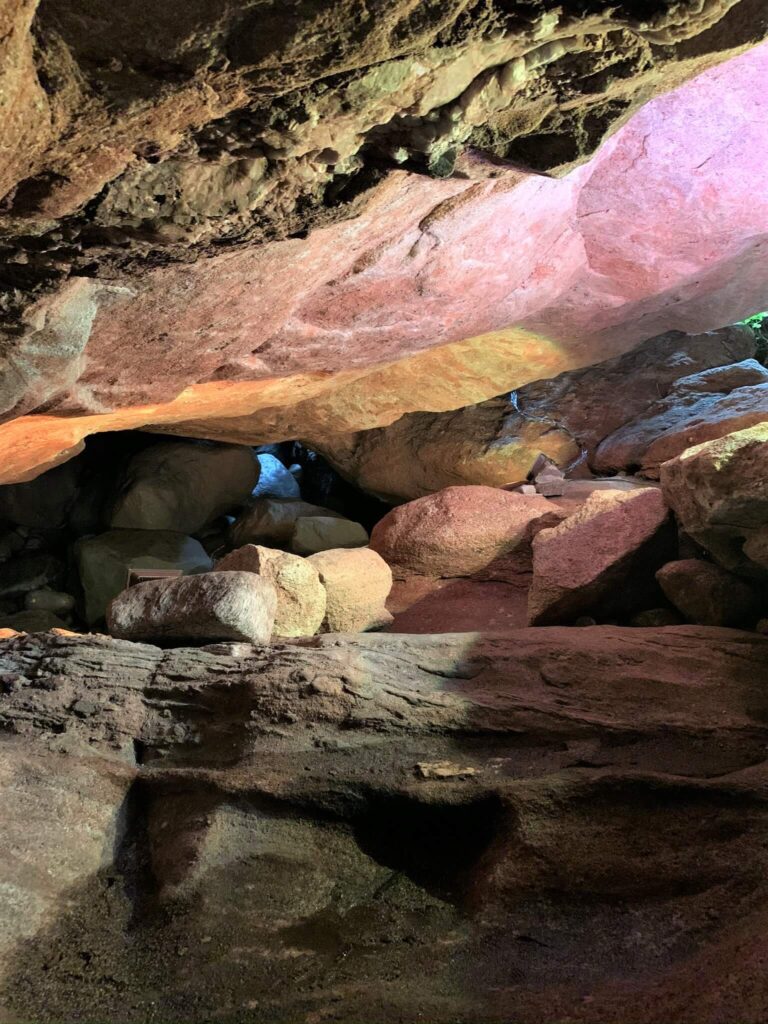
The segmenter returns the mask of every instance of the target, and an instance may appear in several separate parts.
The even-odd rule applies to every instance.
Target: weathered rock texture
[[[1,407],[6,418],[37,411],[45,418],[10,422],[0,433],[5,481],[20,479],[72,451],[87,432],[150,424],[198,437],[262,440],[307,435],[377,426],[415,408],[450,409],[627,350],[634,342],[672,327],[700,330],[720,326],[764,305],[767,205],[754,184],[767,160],[761,112],[768,49],[756,47],[648,105],[609,140],[591,162],[557,181],[460,152],[467,146],[536,170],[568,168],[641,101],[763,38],[768,16],[757,0],[726,0],[639,10],[598,5],[558,7],[454,3],[427,6],[392,0],[348,30],[360,13],[333,5],[301,5],[289,19],[282,6],[224,8],[213,17],[206,6],[167,4],[151,15],[133,1],[96,16],[62,0],[42,6],[29,36],[30,4],[13,24],[13,58],[6,72],[14,111],[31,110],[4,138],[2,218],[6,321]],[[427,388],[435,373],[395,372],[391,389],[370,365],[465,339],[480,339],[451,374],[452,355],[441,355],[442,380]]]
[[[768,611],[768,593],[760,600],[759,594],[742,579],[714,564],[695,559],[684,559],[668,563],[656,573],[656,577],[666,597],[684,616],[687,621],[704,625],[725,626],[753,626],[761,611]]]
[[[307,560],[318,573],[327,594],[327,602],[323,628],[324,632],[359,632],[382,628],[392,622],[393,616],[387,611],[385,604],[392,588],[393,576],[390,568],[381,556],[369,548],[328,550],[311,555]]]
[[[765,1019],[768,998],[764,973],[768,818],[765,761],[768,637],[712,628],[520,630],[512,638],[367,636],[320,638],[262,648],[238,644],[167,651],[100,638],[25,637],[1,644],[0,759],[3,815],[0,854],[13,899],[1,909],[3,1019],[138,1024],[148,1019],[278,1024],[332,1016],[343,1023],[423,1019],[435,1024],[578,1019],[586,1024],[714,1024]]]
[[[216,571],[242,571],[255,573],[271,582],[276,589],[277,601],[274,623],[274,635],[285,637],[312,635],[318,631],[324,619],[326,611],[326,591],[321,581],[317,570],[308,560],[287,552],[253,544],[247,544],[226,555],[216,563]]]
[[[660,490],[647,487],[633,492],[599,491],[592,494],[580,509],[556,526],[539,532],[533,540],[533,577],[528,599],[529,622],[532,626],[571,622],[581,616],[615,617],[641,608],[656,595],[654,573],[671,553],[673,540],[668,509]]]
[[[237,640],[255,643],[266,643],[272,635],[277,604],[276,590],[272,582],[251,572],[235,571],[216,571],[175,579],[144,582],[123,591],[111,602],[107,610],[107,624],[110,634],[121,639],[160,641],[205,640]]]
[[[528,385],[488,401],[448,412],[406,414],[390,426],[322,439],[318,445],[337,470],[367,490],[393,502],[409,500],[453,484],[482,484],[502,486],[524,480],[540,452],[567,470],[583,463],[605,471],[624,467],[626,458],[603,456],[603,449],[594,452],[605,438],[617,431],[620,439],[627,423],[650,414],[668,396],[676,422],[685,421],[687,411],[676,390],[678,380],[727,364],[749,360],[755,355],[756,340],[749,328],[735,326],[694,336],[673,332],[648,340],[624,355]],[[768,372],[752,360],[753,365],[737,379],[732,370],[719,385],[728,390],[768,380]],[[716,429],[725,434],[732,428],[721,421],[729,416],[725,409]],[[761,391],[748,411],[766,403]]]
[[[661,480],[665,496],[685,531],[727,569],[768,579],[768,560],[765,555],[765,538],[768,519],[768,421],[718,439],[697,445],[661,466]],[[750,550],[757,556],[753,560]]]
[[[439,577],[465,577],[481,572],[503,557],[518,554],[524,560],[536,531],[556,524],[564,516],[547,499],[537,495],[527,496],[483,486],[450,487],[393,509],[373,528],[370,545],[391,567],[396,577],[416,575]]]

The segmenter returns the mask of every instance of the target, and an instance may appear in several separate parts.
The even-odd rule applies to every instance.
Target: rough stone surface
[[[232,640],[259,643],[267,642],[272,635],[277,602],[276,589],[270,581],[251,572],[233,571],[216,571],[176,579],[151,581],[138,584],[123,591],[113,599],[107,610],[107,624],[110,634],[118,638],[141,641]]]
[[[645,416],[660,398],[673,390],[678,379],[753,356],[756,343],[753,333],[741,326],[694,335],[672,332],[647,341],[622,356],[527,385],[515,391],[478,404],[445,413],[410,413],[386,427],[326,438],[317,445],[337,469],[365,489],[391,502],[410,500],[449,485],[463,483],[502,486],[525,480],[539,453],[544,453],[564,468],[590,463],[601,440],[635,418]],[[748,383],[760,383],[760,370],[752,367]],[[744,374],[739,384],[731,373],[728,388],[745,386]]]
[[[633,420],[604,439],[591,460],[592,467],[599,472],[622,470],[638,472],[645,476],[658,479],[660,464],[680,454],[687,448],[764,421],[768,419],[768,369],[753,359],[714,369],[679,379],[665,398],[649,407],[641,417]]]
[[[331,549],[364,547],[369,541],[368,533],[361,524],[336,516],[301,516],[295,522],[290,542],[292,550],[297,554],[308,555]]]
[[[206,572],[212,568],[211,559],[197,540],[175,532],[158,532],[143,530],[112,530],[95,537],[82,539],[74,546],[74,555],[84,593],[84,610],[86,622],[92,624],[102,619],[111,600],[126,587],[129,568],[160,569],[180,569],[185,573]]]
[[[254,1013],[270,1024],[333,1013],[342,1024],[373,1018],[391,1024],[419,1015],[434,1024],[578,1019],[586,1024],[709,1024],[765,1018],[766,731],[764,710],[768,637],[730,630],[686,626],[664,629],[523,629],[504,640],[467,635],[323,637],[264,648],[235,643],[172,651],[96,637],[28,636],[2,643],[0,761],[3,815],[0,856],[14,899],[2,904],[2,1017],[46,1024],[76,1018],[118,1024],[197,1018],[232,1023]],[[461,770],[454,777],[426,779],[418,766],[448,764]],[[259,945],[243,971],[244,949]]]
[[[258,498],[251,501],[248,506],[239,514],[231,528],[230,535],[232,547],[240,547],[246,544],[260,544],[266,546],[289,547],[297,519],[304,517],[337,517],[338,513],[300,500],[269,498]]]
[[[327,550],[311,555],[307,560],[316,569],[327,594],[327,604],[323,627],[324,632],[344,633],[368,631],[382,628],[392,623],[393,617],[386,609],[385,604],[391,590],[393,580],[391,568],[377,553],[369,548]]]
[[[553,525],[562,517],[544,497],[515,494],[488,486],[450,487],[393,509],[373,528],[370,545],[390,566],[396,578],[414,575],[442,577],[464,577],[485,570],[496,560],[528,547],[535,529]]]
[[[762,603],[756,590],[738,577],[716,565],[695,559],[684,559],[668,563],[656,572],[656,577],[666,597],[685,617],[687,621],[703,625],[720,626],[753,626],[761,609],[768,612],[768,594]]]
[[[252,544],[248,544],[226,555],[215,564],[216,571],[243,571],[252,572],[271,582],[276,589],[277,601],[274,624],[274,635],[286,637],[312,635],[318,631],[324,619],[326,610],[326,591],[321,582],[316,568],[308,560],[286,552]]]
[[[0,486],[0,520],[30,528],[51,529],[63,527],[67,524],[69,512],[75,501],[79,483],[76,463],[67,463],[53,469],[42,478],[19,484]]]
[[[21,632],[43,632],[55,628],[66,627],[66,623],[51,611],[38,609],[36,610],[26,610],[8,615],[0,614],[0,627]]]
[[[672,541],[667,504],[658,488],[648,488],[632,492],[606,491],[593,493],[579,510],[555,527],[541,531],[533,540],[533,577],[528,602],[529,624],[544,625],[572,621],[581,615],[610,617],[642,608],[642,603],[654,595],[653,574],[670,553]]]
[[[235,511],[246,502],[259,478],[259,463],[252,449],[241,446],[187,442],[161,442],[136,455],[130,462],[120,483],[118,495],[113,504],[110,525],[114,528],[156,530],[171,530],[181,533],[196,533],[224,513]]]
[[[259,453],[257,457],[260,468],[260,472],[258,482],[252,493],[254,497],[272,497],[292,499],[297,499],[301,498],[299,485],[296,479],[277,457],[267,453]]]
[[[437,18],[448,20],[427,45],[408,17],[395,34],[411,57],[381,61],[381,48],[339,79],[297,89],[272,83],[284,99],[276,106],[249,69],[218,71],[215,88],[188,65],[198,33],[186,34],[177,83],[151,77],[127,105],[110,71],[95,71],[97,98],[125,125],[118,148],[104,147],[106,123],[78,115],[55,172],[38,170],[12,198],[5,222],[11,287],[2,407],[8,417],[38,410],[42,420],[8,423],[1,433],[4,478],[12,481],[66,456],[88,432],[151,424],[193,436],[265,441],[380,426],[406,411],[454,408],[625,351],[644,338],[675,327],[695,331],[724,325],[764,305],[767,204],[754,183],[767,159],[761,112],[768,49],[757,47],[647,105],[586,164],[559,180],[519,170],[548,154],[562,167],[660,85],[659,62],[679,51],[680,64],[667,67],[667,87],[764,35],[767,17],[755,0],[670,8],[625,33],[621,14],[583,13],[590,25],[571,26],[574,14],[504,14],[464,15],[460,0]],[[459,344],[477,338],[479,355],[465,391],[465,365],[440,352],[441,375],[426,363],[394,376],[401,390],[383,389],[379,372],[365,382],[371,364],[397,360],[432,345]],[[469,107],[479,116],[474,146],[492,150],[493,160],[459,160],[454,177],[423,176],[421,169],[451,171],[456,125],[466,125]],[[184,115],[204,123],[227,96],[239,113],[215,126],[213,149],[171,113],[182,94]],[[614,75],[604,62],[630,39],[638,52]],[[314,34],[297,25],[304,70],[311,77]],[[376,39],[392,39],[388,14],[370,15]],[[88,67],[112,68],[112,52],[97,44]],[[493,93],[503,101],[502,127],[485,103]],[[549,107],[542,86],[557,82],[558,107]],[[67,243],[55,238],[58,215],[67,216]],[[228,197],[216,175],[230,176],[239,198]],[[272,54],[269,75],[281,77],[286,62]],[[126,148],[129,121],[142,140]],[[257,90],[255,121],[244,91]],[[125,67],[147,66],[133,49]],[[162,120],[150,98],[164,93]],[[167,29],[163,61],[174,64]],[[56,34],[66,51],[72,25]],[[284,238],[322,221],[307,237]],[[188,204],[192,196],[207,197],[193,214]],[[45,53],[45,26],[37,26],[36,38]],[[477,36],[469,50],[458,40],[466,33]],[[386,172],[384,168],[403,157],[405,169]],[[45,223],[33,247],[24,241]],[[152,33],[141,15],[141,39]]]
[[[747,544],[754,538],[762,538],[768,521],[768,421],[693,447],[661,466],[660,476],[665,497],[685,531],[724,567],[739,572],[765,575],[767,567],[749,558]],[[761,540],[756,539],[754,551],[761,550]]]

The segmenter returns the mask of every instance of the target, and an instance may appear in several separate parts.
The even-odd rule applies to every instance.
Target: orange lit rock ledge
[[[252,444],[299,437],[315,440],[337,433],[389,424],[406,412],[419,410],[442,411],[483,400],[537,378],[553,376],[574,365],[559,345],[524,330],[508,330],[431,349],[399,361],[363,369],[321,374],[301,374],[250,382],[215,382],[190,386],[171,402],[138,406],[95,415],[32,414],[0,425],[0,484],[27,480],[78,453],[85,437],[101,432],[144,428],[160,432]]]

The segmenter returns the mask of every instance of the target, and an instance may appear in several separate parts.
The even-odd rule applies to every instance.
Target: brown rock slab
[[[571,621],[582,615],[611,616],[634,610],[656,592],[653,573],[666,559],[673,545],[668,508],[659,488],[630,491],[597,491],[591,495],[580,509],[554,528],[542,530],[533,540],[533,578],[528,599],[528,616],[530,625],[547,625]]]
[[[125,590],[112,601],[107,611],[107,623],[110,634],[121,639],[152,641],[214,640],[232,640],[259,643],[268,642],[272,634],[277,604],[276,589],[270,581],[250,572],[211,572],[193,576],[142,583]]]
[[[748,626],[753,624],[761,609],[768,610],[768,593],[761,602],[759,592],[737,576],[714,564],[695,559],[684,559],[667,563],[655,575],[666,597],[684,616],[691,623],[713,626]]]
[[[249,544],[229,553],[216,563],[215,571],[242,571],[254,573],[274,584],[277,596],[277,603],[273,630],[275,635],[285,637],[314,635],[319,629],[326,613],[326,591],[320,580],[317,570],[308,560],[280,550]]]
[[[328,550],[311,555],[307,560],[317,571],[327,594],[326,614],[323,623],[323,632],[361,632],[383,628],[392,622],[392,615],[386,610],[385,603],[392,587],[392,572],[386,562],[374,551],[369,548]]]
[[[484,486],[458,486],[445,489],[395,508],[376,524],[371,534],[371,547],[386,560],[396,577],[415,575],[439,577],[465,577],[484,570],[497,559],[529,547],[534,530],[558,522],[563,517],[544,497],[524,495]]]

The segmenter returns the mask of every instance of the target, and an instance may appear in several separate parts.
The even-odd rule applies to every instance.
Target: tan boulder
[[[204,641],[231,640],[265,644],[271,638],[277,604],[276,590],[271,582],[252,573],[228,571],[140,583],[121,592],[111,603],[107,611],[108,633],[117,638],[138,641]]]
[[[382,628],[392,622],[393,616],[385,609],[385,603],[392,586],[392,573],[386,562],[374,551],[369,548],[327,550],[310,556],[307,560],[317,571],[327,594],[327,605],[322,630],[326,632],[358,632]]]
[[[554,528],[542,530],[533,541],[533,578],[528,600],[528,616],[530,625],[547,625],[570,622],[580,616],[612,617],[652,605],[657,594],[654,573],[671,554],[673,535],[669,523],[668,509],[659,488],[645,488],[632,491],[595,491],[581,508]]]
[[[443,577],[465,577],[486,569],[496,560],[529,545],[536,527],[552,526],[563,516],[546,498],[536,495],[524,495],[485,486],[450,487],[393,509],[373,528],[370,547],[379,553],[391,567],[395,576],[402,578],[412,575]]]
[[[354,548],[366,546],[369,541],[368,533],[361,524],[338,516],[303,516],[296,520],[291,539],[291,547],[294,552],[301,555],[309,555],[323,551],[342,548]]]
[[[322,584],[317,570],[308,560],[286,552],[257,545],[248,544],[228,554],[216,563],[215,571],[242,571],[254,573],[274,584],[277,596],[277,603],[273,631],[275,636],[290,637],[314,635],[319,629],[326,613],[326,590]]]
[[[685,531],[721,565],[731,571],[764,577],[767,566],[761,561],[768,518],[768,421],[690,448],[661,466],[661,482],[665,497]]]
[[[296,522],[301,517],[341,517],[333,511],[301,500],[263,497],[252,500],[236,519],[230,531],[231,545],[236,548],[248,544],[257,544],[289,548]]]
[[[259,463],[253,450],[247,446],[185,441],[164,441],[148,448],[132,458],[119,485],[119,493],[113,505],[110,524],[112,528],[158,530],[168,530],[189,534],[196,533],[219,516],[237,509],[246,502],[259,478]]]

